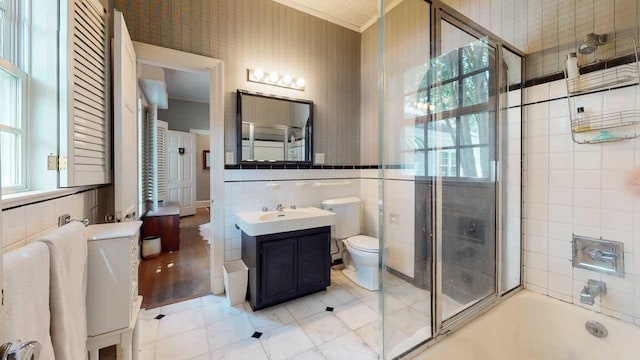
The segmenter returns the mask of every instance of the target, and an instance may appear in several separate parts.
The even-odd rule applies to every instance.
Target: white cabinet
[[[138,294],[139,236],[141,221],[93,225],[87,227],[88,255],[87,314],[88,337],[92,337],[128,328],[135,322],[134,318],[137,313],[139,304]]]

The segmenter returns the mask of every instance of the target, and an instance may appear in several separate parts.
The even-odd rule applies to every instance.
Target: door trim
[[[139,42],[134,42],[138,62],[145,64],[170,68],[177,70],[207,74],[209,78],[209,107],[210,141],[211,157],[212,161],[210,186],[212,211],[210,219],[212,227],[212,239],[210,251],[210,275],[211,289],[214,294],[222,294],[224,290],[223,276],[225,215],[224,210],[225,203],[224,178],[224,64],[222,60]]]

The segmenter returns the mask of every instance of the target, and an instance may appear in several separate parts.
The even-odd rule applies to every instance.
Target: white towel
[[[41,240],[49,246],[51,265],[50,307],[51,311],[51,336],[56,359],[67,360],[65,359],[81,360],[87,358],[87,349],[86,345],[87,337],[86,300],[87,270],[87,244],[84,226],[78,222],[72,222],[46,234]]]
[[[212,233],[211,228],[211,223],[204,223],[206,224],[199,225],[199,233],[202,238],[210,244],[211,244]]]
[[[54,360],[54,355],[50,332],[49,291],[49,276],[50,266],[49,251],[46,244],[35,242],[9,252],[3,255],[4,269],[3,277],[5,286],[4,320],[3,327],[6,340],[12,342],[38,341],[42,346],[40,360]]]

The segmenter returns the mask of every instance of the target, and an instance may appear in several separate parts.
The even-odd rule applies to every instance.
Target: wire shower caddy
[[[604,68],[569,79],[566,67],[565,74],[572,140],[578,144],[595,144],[620,141],[640,137],[640,133],[634,127],[640,123],[640,110],[637,106],[637,99],[634,109],[628,109],[617,111],[602,111],[580,116],[576,115],[577,105],[576,100],[578,96],[583,95],[609,91],[626,87],[636,86],[640,84],[640,65],[638,61],[638,52],[635,40],[631,38],[621,38],[602,43],[594,54],[594,61],[580,67],[583,69],[596,66],[601,68],[604,63]],[[613,60],[614,65],[609,68],[609,62],[598,58],[598,53],[604,53],[602,58],[610,58],[614,56],[618,58],[631,57],[633,62],[616,66]],[[616,136],[609,135],[608,130],[616,129]],[[594,136],[599,130],[602,134],[606,132],[608,136]],[[626,49],[620,55],[616,56],[619,48]]]

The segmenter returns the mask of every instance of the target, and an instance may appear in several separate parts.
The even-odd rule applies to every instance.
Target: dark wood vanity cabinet
[[[252,309],[256,310],[280,303],[308,294],[326,289],[330,284],[330,247],[331,227],[325,227],[297,231],[259,236],[250,236],[242,232],[242,258],[249,270],[248,298]]]

